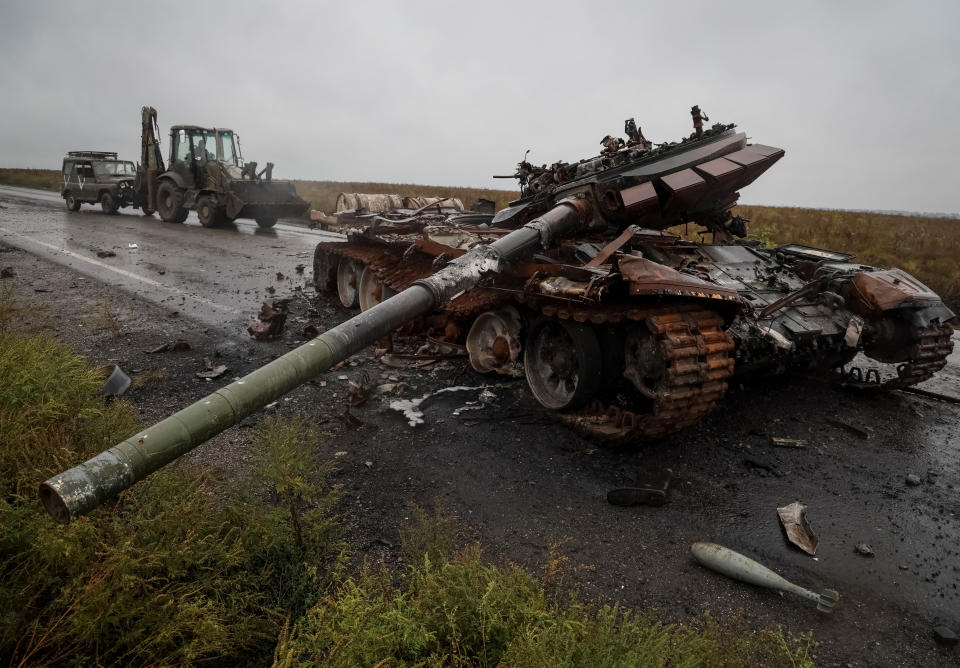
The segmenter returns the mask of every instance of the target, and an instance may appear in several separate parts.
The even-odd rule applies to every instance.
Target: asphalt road
[[[282,223],[268,229],[261,229],[252,221],[240,220],[223,228],[204,229],[192,212],[184,224],[165,224],[156,216],[146,217],[132,209],[123,209],[115,217],[101,213],[99,205],[83,205],[78,213],[68,211],[57,193],[0,185],[0,240],[74,269],[92,278],[127,290],[213,326],[230,326],[257,314],[263,300],[273,297],[266,287],[283,292],[284,282],[276,279],[277,272],[296,281],[298,264],[307,277],[312,273],[312,251],[317,242],[341,237]],[[105,252],[114,252],[114,256],[100,257]]]
[[[413,498],[426,504],[439,495],[498,556],[535,567],[557,540],[574,562],[591,565],[579,578],[589,596],[660,611],[669,622],[709,610],[723,618],[743,609],[748,624],[815,632],[823,663],[845,665],[928,665],[960,662],[960,648],[942,648],[930,637],[934,626],[960,627],[960,404],[898,392],[872,394],[840,389],[822,381],[777,378],[733,386],[716,413],[685,432],[626,453],[600,450],[551,420],[517,381],[479,377],[459,363],[445,363],[433,373],[388,370],[365,354],[361,360],[293,393],[296,404],[327,419],[337,449],[349,453],[340,460],[339,476],[357,535],[368,537],[374,554],[404,520],[403,504]],[[329,236],[282,224],[265,234],[243,221],[229,229],[204,229],[192,217],[182,226],[136,215],[105,216],[91,206],[70,214],[54,194],[0,187],[0,242],[14,246],[237,336],[274,287],[278,299],[309,282],[313,243]],[[493,403],[456,414],[476,393],[444,393],[424,404],[425,423],[413,429],[379,399],[353,411],[363,426],[346,428],[337,420],[346,398],[341,377],[365,373],[397,375],[413,397],[452,385],[493,385]],[[842,597],[833,615],[818,614],[810,603],[726,580],[694,564],[688,546],[697,539],[719,542],[758,560],[804,587],[837,589]],[[606,492],[664,472],[672,470],[670,502],[662,507],[619,508],[606,504]],[[786,544],[777,520],[776,507],[801,500],[822,542],[815,559]],[[925,388],[960,397],[960,345],[946,370]],[[323,304],[315,310],[325,327],[348,316],[339,306]],[[805,440],[803,449],[773,447],[771,436]],[[292,327],[271,349],[290,348],[300,333]],[[868,543],[875,557],[855,553],[859,543]],[[906,483],[909,473],[920,477],[919,486]],[[117,256],[97,257],[105,249]]]

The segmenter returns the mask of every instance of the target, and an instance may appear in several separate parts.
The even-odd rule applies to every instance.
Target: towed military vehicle
[[[791,244],[767,250],[745,240],[747,222],[730,212],[741,190],[785,155],[783,149],[751,143],[734,126],[717,124],[678,141],[653,146],[627,121],[628,142],[606,136],[602,154],[576,162],[537,167],[523,160],[516,169],[522,196],[497,214],[424,212],[406,217],[371,216],[347,231],[347,242],[320,243],[315,252],[314,279],[317,290],[333,293],[348,307],[358,302],[362,312],[272,362],[91,459],[42,483],[39,496],[53,517],[62,522],[93,507],[304,382],[403,326],[466,346],[473,367],[482,372],[524,375],[533,397],[577,428],[609,444],[657,438],[691,426],[717,407],[733,374],[759,371],[828,370],[846,364],[859,352],[888,365],[888,375],[867,379],[885,387],[905,387],[927,379],[946,364],[954,315],[937,296],[906,272],[854,263],[852,255]],[[714,238],[711,244],[687,242],[667,230],[682,223],[698,223]]]

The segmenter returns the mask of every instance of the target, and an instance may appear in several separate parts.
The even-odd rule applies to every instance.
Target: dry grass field
[[[956,306],[960,299],[960,219],[907,215],[780,207],[738,206],[734,212],[751,221],[748,227],[750,235],[772,244],[795,243],[856,254],[857,262],[885,267],[898,267],[912,274]]]
[[[735,212],[751,221],[749,227],[750,234],[772,245],[791,242],[856,254],[858,262],[885,267],[897,266],[913,274],[956,306],[960,301],[960,220],[925,216],[741,205]],[[332,213],[338,193],[396,193],[413,196],[451,196],[460,198],[467,207],[480,197],[493,200],[498,210],[520,195],[515,191],[403,184],[295,180],[297,192],[316,209]],[[58,190],[60,177],[58,170],[22,169],[0,169],[0,184]]]

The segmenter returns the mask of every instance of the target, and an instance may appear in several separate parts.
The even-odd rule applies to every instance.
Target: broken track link
[[[954,346],[952,339],[953,327],[948,324],[932,323],[926,327],[914,329],[911,336],[911,360],[897,365],[897,377],[884,381],[880,379],[879,370],[869,369],[865,372],[857,366],[847,370],[841,369],[841,385],[865,388],[888,389],[903,389],[928,380],[937,372],[946,366],[948,356],[952,353]]]
[[[713,311],[705,311],[694,304],[650,309],[634,309],[624,312],[628,320],[644,321],[653,334],[667,364],[649,410],[642,413],[614,405],[608,406],[595,399],[583,413],[561,415],[564,422],[593,440],[609,446],[622,445],[638,439],[658,439],[691,426],[711,412],[727,391],[726,379],[733,374],[734,360],[730,354],[734,348],[733,337],[723,329],[724,320]],[[581,322],[592,321],[590,311],[573,310],[564,314]],[[550,308],[543,308],[544,314],[561,316]]]

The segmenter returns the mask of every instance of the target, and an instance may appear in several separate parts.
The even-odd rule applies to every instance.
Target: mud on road
[[[464,541],[480,540],[491,559],[515,561],[537,570],[554,544],[577,565],[578,583],[589,599],[658,610],[666,622],[680,622],[705,611],[724,619],[742,612],[747,627],[783,626],[794,633],[812,630],[819,643],[818,660],[825,665],[940,665],[958,661],[958,649],[936,644],[931,633],[936,626],[960,627],[960,520],[959,405],[902,393],[865,394],[806,379],[770,379],[732,388],[718,410],[698,426],[670,438],[625,452],[600,449],[566,429],[531,399],[521,382],[476,375],[463,360],[444,360],[426,368],[395,369],[376,360],[371,349],[286,396],[273,410],[313,415],[328,433],[324,454],[339,461],[335,481],[343,487],[341,508],[355,556],[402,563],[397,531],[410,516],[404,509],[410,500],[428,505],[438,497],[460,520]],[[114,361],[134,377],[162,369],[152,381],[127,393],[146,423],[159,419],[304,341],[304,325],[332,326],[348,316],[342,308],[314,295],[303,275],[301,288],[279,283],[276,297],[291,297],[291,312],[280,340],[257,344],[238,326],[213,327],[18,249],[0,245],[0,266],[14,269],[0,284],[22,308],[14,323],[17,330],[47,330],[99,365]],[[745,553],[803,587],[837,589],[842,597],[832,616],[818,613],[810,602],[730,581],[696,565],[688,552],[691,542],[710,540]],[[183,464],[215,469],[225,479],[243,475],[250,460],[246,429],[263,416],[259,413],[185,457]],[[815,559],[786,544],[775,509],[794,501],[803,502],[821,543]],[[673,472],[666,506],[614,507],[606,502],[607,491],[661,475]],[[422,404],[424,423],[415,427],[387,404],[398,398],[415,398],[449,386],[486,387],[483,402],[478,389],[438,394]],[[348,409],[349,380],[376,388],[366,404]],[[206,358],[230,368],[222,380],[207,381],[196,377]],[[191,344],[188,352],[146,352],[180,338]],[[771,446],[771,437],[803,439],[804,449]],[[864,557],[854,551],[859,543],[869,543],[876,556]],[[918,476],[920,485],[907,484],[907,475]]]

